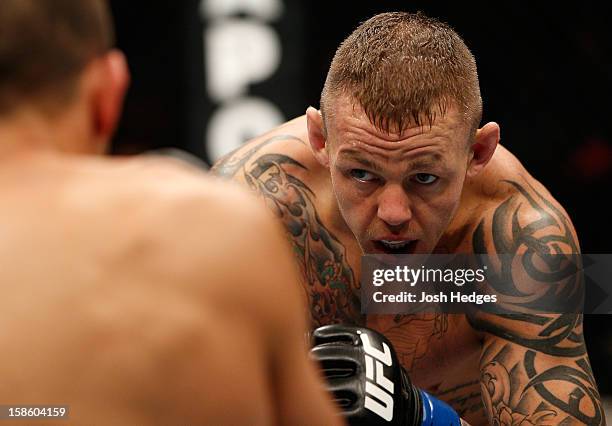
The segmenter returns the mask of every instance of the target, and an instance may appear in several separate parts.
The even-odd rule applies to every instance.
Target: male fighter
[[[605,421],[583,338],[582,319],[580,315],[432,315],[362,316],[360,312],[360,256],[364,253],[504,253],[523,257],[556,253],[580,253],[577,237],[568,215],[541,183],[534,179],[508,150],[499,145],[500,129],[496,122],[480,126],[482,106],[475,59],[462,40],[449,26],[421,14],[387,13],[378,15],[359,26],[339,47],[329,70],[321,98],[321,111],[309,107],[305,115],[285,124],[222,158],[214,167],[217,174],[231,177],[258,191],[285,226],[301,268],[304,287],[309,298],[313,325],[344,324],[340,329],[323,329],[315,333],[315,356],[321,343],[337,343],[336,361],[364,353],[358,336],[367,331],[345,325],[365,326],[383,334],[394,347],[413,384],[450,404],[464,420],[477,424],[575,424],[601,424]],[[350,422],[358,424],[365,414],[350,404],[363,399],[363,385],[352,388],[332,387]],[[328,373],[334,359],[324,358],[323,369]],[[397,370],[395,386],[402,386]]]
[[[305,339],[306,324],[294,267],[277,224],[249,193],[228,183],[217,182],[191,167],[160,159],[109,159],[85,154],[103,153],[116,126],[129,76],[123,55],[112,49],[111,25],[104,0],[3,0],[0,6],[0,182],[2,220],[0,224],[0,348],[0,423],[24,418],[23,405],[68,406],[68,419],[76,424],[133,425],[155,424],[268,425],[324,425],[341,423],[307,354]],[[42,417],[54,424],[65,423],[53,417]]]

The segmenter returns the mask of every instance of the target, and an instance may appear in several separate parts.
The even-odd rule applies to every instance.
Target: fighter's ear
[[[471,152],[470,155],[471,159],[468,166],[467,175],[469,177],[474,177],[483,169],[493,156],[500,139],[500,128],[498,124],[493,122],[489,122],[484,126],[477,130],[474,141],[470,148]]]
[[[111,138],[118,124],[122,112],[124,99],[130,80],[130,75],[126,59],[123,53],[117,50],[111,50],[102,57],[98,59],[95,85],[96,89],[92,97],[94,120],[94,131],[98,138],[107,139]]]
[[[308,134],[310,146],[315,157],[319,163],[325,167],[328,167],[329,161],[328,153],[326,147],[326,138],[323,126],[324,126],[322,116],[320,111],[312,107],[309,107],[306,112]]]

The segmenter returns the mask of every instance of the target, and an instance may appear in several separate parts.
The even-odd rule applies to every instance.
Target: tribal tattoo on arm
[[[359,285],[347,260],[346,249],[336,236],[325,227],[318,214],[315,205],[316,196],[298,175],[309,171],[304,165],[287,155],[275,152],[262,153],[263,148],[277,141],[293,141],[297,143],[306,144],[301,140],[292,136],[276,136],[246,148],[240,149],[223,157],[214,165],[212,172],[218,175],[242,181],[264,198],[266,203],[283,224],[291,243],[309,299],[310,311],[313,328],[322,325],[336,323],[363,325],[366,321],[360,312]]]
[[[606,424],[595,380],[591,370],[583,334],[582,315],[571,311],[564,313],[544,313],[536,307],[546,305],[554,291],[563,294],[576,288],[576,268],[568,267],[572,262],[558,262],[561,254],[574,255],[580,253],[570,220],[552,201],[529,185],[506,180],[501,185],[511,185],[515,191],[476,227],[472,241],[474,252],[487,255],[486,259],[498,257],[497,266],[487,265],[494,274],[491,286],[496,289],[495,279],[505,283],[504,290],[514,302],[505,311],[493,313],[478,311],[467,316],[473,328],[483,333],[483,348],[480,361],[481,374],[480,379],[482,397],[490,422],[495,425],[537,425],[576,424],[599,425]],[[537,300],[514,279],[517,267],[507,264],[510,258],[520,259],[520,273],[538,285]],[[505,258],[501,254],[512,255]]]

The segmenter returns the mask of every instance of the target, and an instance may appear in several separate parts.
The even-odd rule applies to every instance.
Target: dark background
[[[277,32],[282,45],[282,62],[277,72],[266,81],[251,86],[248,93],[270,99],[290,118],[302,114],[308,105],[316,106],[329,63],[338,44],[362,21],[379,12],[395,10],[421,11],[450,23],[462,36],[477,58],[484,105],[484,121],[497,121],[502,127],[502,143],[518,157],[534,177],[543,183],[567,210],[577,229],[583,253],[610,253],[608,220],[612,161],[610,102],[612,91],[611,21],[604,2],[574,2],[563,6],[557,2],[509,2],[498,4],[467,5],[462,2],[417,2],[413,1],[341,2],[314,0],[285,0],[282,18],[268,24]],[[115,154],[132,154],[163,147],[178,147],[209,162],[205,148],[206,122],[219,106],[207,97],[205,79],[203,31],[210,22],[198,13],[200,0],[145,2],[128,2],[111,0],[117,28],[118,45],[127,55],[134,81],[127,98],[125,114],[113,146]],[[590,355],[601,390],[612,394],[612,382],[607,365],[612,359],[612,316],[589,315],[584,319]],[[237,13],[238,18],[251,19],[247,13]]]

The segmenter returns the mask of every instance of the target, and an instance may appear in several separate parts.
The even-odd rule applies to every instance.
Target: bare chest
[[[449,403],[457,412],[472,424],[484,423],[479,377],[479,359],[482,347],[479,339],[464,315],[438,314],[406,315],[362,315],[360,296],[361,291],[360,278],[361,251],[350,234],[330,226],[323,228],[328,236],[333,236],[334,245],[324,246],[312,244],[309,248],[320,250],[319,254],[328,254],[336,257],[323,256],[324,261],[312,262],[309,267],[312,274],[305,276],[304,284],[309,296],[313,326],[337,323],[362,325],[379,331],[391,341],[402,364],[407,370],[414,384]],[[327,271],[329,280],[313,279],[317,264],[321,271]],[[451,244],[453,249],[465,245],[458,234]],[[323,215],[320,224],[324,224]]]
[[[479,365],[481,350],[481,343],[467,322],[465,316],[456,314],[430,313],[432,314],[367,316],[367,326],[382,333],[391,341],[401,362],[415,385],[450,404],[461,416],[472,424],[481,424],[485,422],[481,395]]]

